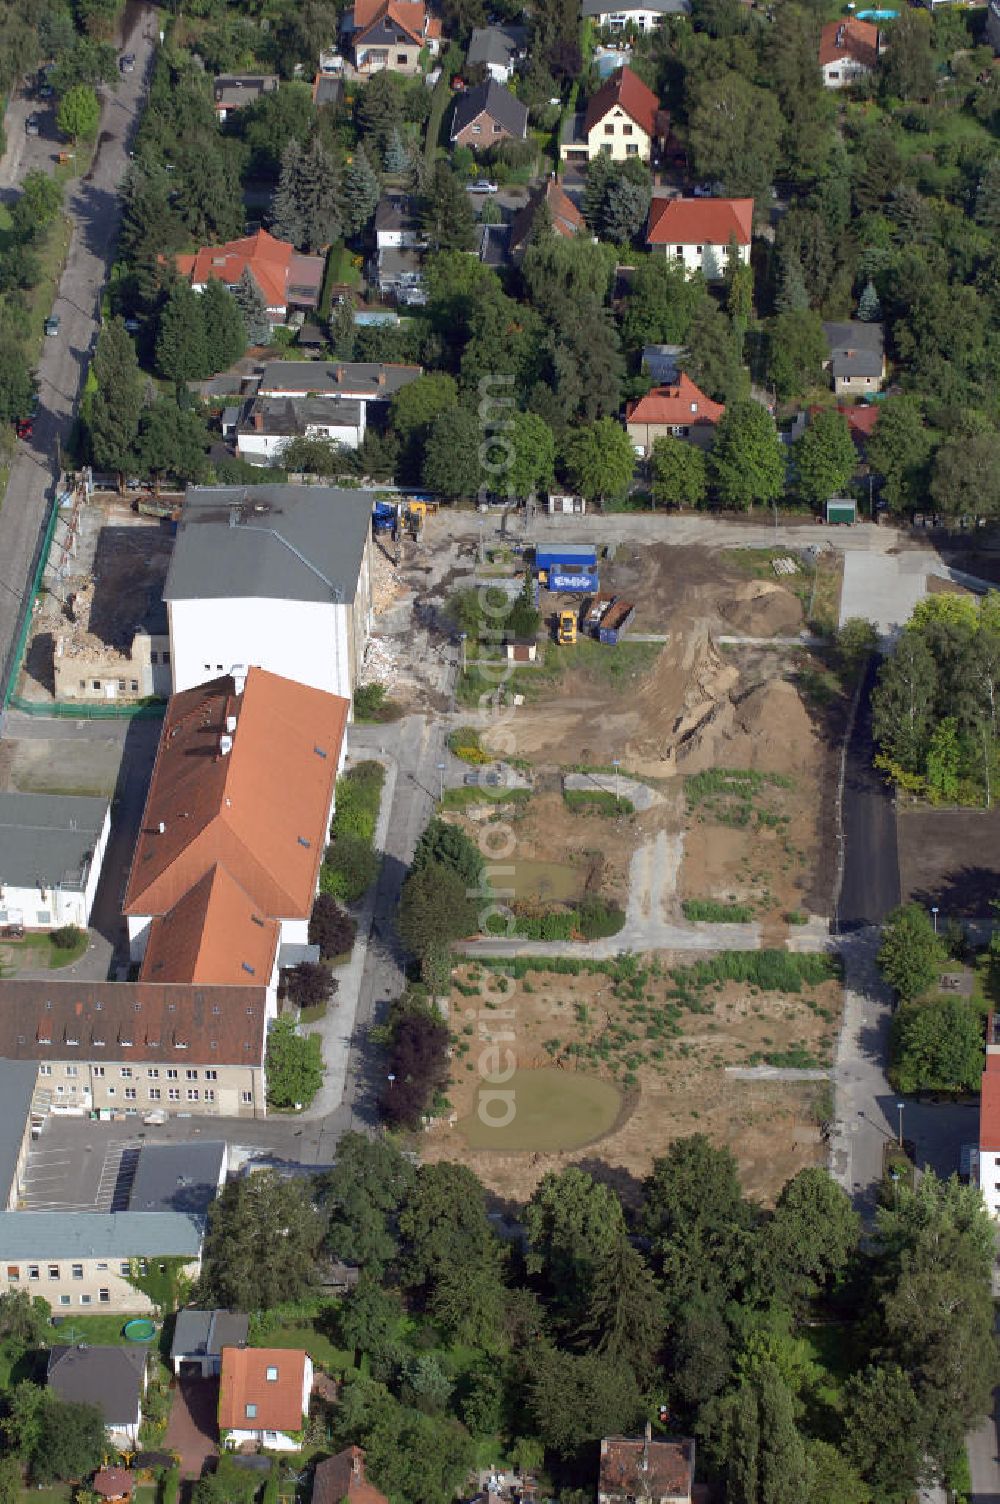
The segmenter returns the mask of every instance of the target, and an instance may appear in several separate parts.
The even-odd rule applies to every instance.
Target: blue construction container
[[[545,570],[549,571],[565,565],[570,572],[585,569],[594,570],[598,561],[595,549],[591,546],[564,544],[562,545],[535,549],[535,570]]]
[[[573,565],[566,566],[558,565],[549,571],[547,585],[548,590],[557,593],[592,593],[599,589],[599,578],[596,569],[581,571]]]

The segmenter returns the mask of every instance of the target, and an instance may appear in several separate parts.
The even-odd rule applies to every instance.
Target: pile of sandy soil
[[[737,589],[732,600],[719,609],[731,633],[757,637],[767,637],[794,634],[802,630],[804,619],[803,607],[797,597],[777,583],[764,580],[754,580]]]
[[[815,752],[815,731],[794,684],[776,678],[737,697],[721,701],[693,732],[677,745],[675,760],[675,771],[689,774],[715,767],[754,768],[762,772],[785,772],[810,765]]]

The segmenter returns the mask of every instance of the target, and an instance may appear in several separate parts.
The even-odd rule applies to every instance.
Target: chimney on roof
[[[255,407],[252,414],[253,424],[255,431],[261,432],[264,427],[264,423],[263,414]]]
[[[334,376],[335,381],[339,384],[343,382],[345,377],[344,367],[342,365],[338,365],[335,369]]]
[[[649,1447],[652,1439],[651,1424],[647,1419],[645,1426],[643,1445],[640,1467],[643,1472],[648,1472],[649,1464]]]
[[[384,387],[386,383],[386,374],[384,366],[380,366],[377,377],[377,383],[380,387]]]
[[[228,734],[222,734],[219,739],[219,754],[223,757],[228,756],[232,749],[233,743],[233,737]]]

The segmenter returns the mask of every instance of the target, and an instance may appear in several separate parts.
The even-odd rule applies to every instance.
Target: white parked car
[[[499,192],[498,185],[486,179],[480,179],[470,185],[468,191],[472,193],[487,194],[491,195]]]

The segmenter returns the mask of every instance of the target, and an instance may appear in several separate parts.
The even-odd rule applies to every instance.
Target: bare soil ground
[[[991,904],[1000,892],[1000,810],[907,808],[897,805],[897,833],[902,901],[914,900],[928,907],[938,905],[943,920],[951,917],[990,918]]]
[[[678,897],[725,902],[752,902],[775,942],[783,936],[784,915],[801,910],[826,913],[834,863],[819,859],[831,831],[835,765],[835,730],[826,711],[803,694],[807,684],[827,672],[817,655],[798,650],[746,647],[719,649],[717,636],[735,633],[756,638],[797,633],[803,627],[802,578],[793,589],[768,578],[754,578],[724,555],[703,548],[623,547],[602,577],[602,586],[636,599],[640,606],[634,631],[665,631],[669,639],[661,651],[636,643],[596,650],[558,676],[544,694],[531,696],[504,726],[507,750],[532,762],[537,770],[577,764],[604,765],[619,757],[624,772],[650,780],[667,796],[663,804],[628,828],[633,848],[661,829],[685,837]],[[718,769],[748,769],[787,780],[787,787],[774,786],[741,828],[704,806],[692,817],[683,794],[684,779]],[[605,673],[602,653],[617,654],[625,670],[615,679]]]
[[[449,1095],[454,1119],[437,1123],[424,1134],[418,1147],[424,1160],[457,1159],[468,1164],[499,1196],[523,1201],[546,1172],[581,1162],[628,1194],[675,1138],[700,1131],[736,1153],[746,1191],[768,1202],[791,1175],[824,1157],[817,1120],[823,1111],[824,1083],[733,1081],[723,1067],[750,1064],[774,1051],[797,1048],[824,1064],[830,1058],[840,1007],[839,985],[831,982],[797,995],[766,994],[731,982],[707,994],[703,1013],[670,1007],[670,981],[659,967],[648,973],[639,996],[622,996],[606,974],[563,976],[534,971],[521,981],[494,976],[471,965],[461,970],[451,1001],[455,1046]],[[556,1064],[567,1070],[580,1067],[623,1085],[625,1096],[619,1121],[609,1134],[581,1151],[516,1153],[469,1149],[460,1122],[475,1111],[484,1033],[503,1028],[514,1033],[510,1046],[520,1071]]]

